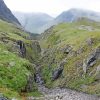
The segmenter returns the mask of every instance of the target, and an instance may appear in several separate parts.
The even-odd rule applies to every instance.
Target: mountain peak
[[[57,23],[66,22],[71,22],[81,17],[85,17],[92,20],[99,21],[100,21],[100,13],[95,12],[93,11],[82,9],[77,8],[73,8],[71,9],[70,9],[67,11],[62,12],[59,16],[55,19]]]
[[[19,21],[17,20],[15,16],[14,16],[10,10],[6,5],[3,0],[0,0],[0,19],[1,19],[8,22],[20,25]]]

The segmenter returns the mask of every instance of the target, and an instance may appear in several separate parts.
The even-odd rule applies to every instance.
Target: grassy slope
[[[21,89],[25,88],[25,87],[27,83],[28,76],[32,74],[33,72],[34,74],[34,66],[27,60],[18,56],[16,52],[16,50],[17,49],[13,48],[13,44],[15,44],[17,40],[21,40],[25,43],[27,51],[27,57],[25,58],[31,58],[29,59],[31,62],[33,58],[34,60],[37,55],[36,55],[34,50],[32,50],[30,46],[32,43],[32,41],[30,40],[25,39],[30,36],[24,32],[23,31],[12,24],[5,22],[1,20],[0,21],[0,93],[3,93],[3,95],[11,99],[11,98],[15,97],[13,98],[20,98]],[[34,88],[35,93],[36,92],[35,89],[37,88]]]
[[[48,50],[45,54],[44,59],[42,62],[44,63],[42,63],[44,67],[43,68],[43,72],[44,78],[48,87],[57,87],[55,86],[67,87],[81,91],[93,94],[100,95],[100,80],[96,81],[95,79],[95,75],[94,73],[90,76],[89,77],[89,73],[93,71],[100,64],[99,60],[93,67],[88,70],[88,73],[82,76],[80,75],[83,73],[82,66],[78,67],[75,65],[78,63],[83,62],[83,60],[87,58],[90,52],[99,46],[100,46],[100,40],[99,42],[100,36],[100,23],[95,22],[82,18],[84,19],[71,23],[63,23],[58,25],[43,34],[47,37],[44,37],[44,39],[42,34],[42,40],[40,41],[41,45],[41,47]],[[52,70],[53,70],[59,65],[56,65],[64,59],[65,58],[69,59],[67,61],[67,62],[64,67],[63,75],[57,80],[53,82],[52,83],[51,78]],[[73,47],[73,51],[77,51],[82,47],[84,50],[85,51],[77,56],[73,56],[62,54],[64,53],[60,50],[65,47],[67,46],[65,45],[70,45]],[[86,42],[86,40],[89,38],[94,38],[95,41],[93,45],[92,46],[88,46]],[[90,29],[85,28],[80,29],[83,25],[87,27],[90,27]],[[52,65],[51,63],[53,58],[55,58],[55,61]],[[49,70],[48,65],[50,65],[50,69]],[[100,73],[99,74],[100,76]]]

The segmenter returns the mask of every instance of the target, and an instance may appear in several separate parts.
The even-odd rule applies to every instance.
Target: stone
[[[87,59],[83,61],[83,70],[85,74],[87,70],[90,66],[91,67],[94,66],[96,63],[98,59],[99,61],[100,57],[100,47],[96,48],[98,49],[94,49],[96,50],[90,54],[87,58]]]
[[[32,44],[32,48],[36,50],[35,51],[38,53],[41,53],[41,49],[40,45],[38,41],[33,41]]]
[[[17,43],[18,46],[19,44],[20,53],[22,57],[25,57],[26,55],[26,48],[24,42],[20,40],[18,40]]]
[[[41,75],[39,73],[35,73],[37,74],[34,74],[34,78],[35,82],[41,85],[45,82],[43,81]]]
[[[52,72],[52,79],[53,81],[59,78],[61,75],[63,71],[63,68],[59,68],[55,70]]]

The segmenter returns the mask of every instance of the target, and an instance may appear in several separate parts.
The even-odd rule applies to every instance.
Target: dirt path
[[[44,94],[42,95],[44,96],[35,98],[33,97],[29,97],[28,100],[100,100],[100,98],[95,96],[86,94],[81,92],[78,92],[73,90],[61,88],[51,89],[49,89],[44,86],[40,85],[38,89],[40,89],[38,90]]]

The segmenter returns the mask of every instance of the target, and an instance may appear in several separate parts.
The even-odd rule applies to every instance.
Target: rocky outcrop
[[[21,56],[24,57],[26,56],[26,48],[24,42],[20,40],[18,40],[17,43],[19,46]]]
[[[9,100],[7,98],[1,97],[0,96],[0,100]]]
[[[53,81],[59,78],[61,75],[63,71],[63,68],[59,67],[61,68],[55,69],[52,73],[52,79]]]
[[[0,100],[9,100],[9,99],[5,97],[1,92],[0,94]]]
[[[17,19],[12,13],[9,8],[8,9],[3,0],[0,0],[0,19],[1,19],[8,22],[20,25],[19,21]]]
[[[97,61],[98,60],[100,60],[100,47],[98,47],[95,51],[88,56],[86,60],[83,61],[83,69],[84,73],[86,73],[88,68],[93,66]]]
[[[33,41],[32,44],[31,48],[32,47],[35,51],[36,53],[40,53],[41,52],[41,48],[39,42],[38,41]]]
[[[41,85],[44,83],[44,82],[41,75],[39,74],[41,73],[36,73],[35,72],[34,77],[35,82]]]

